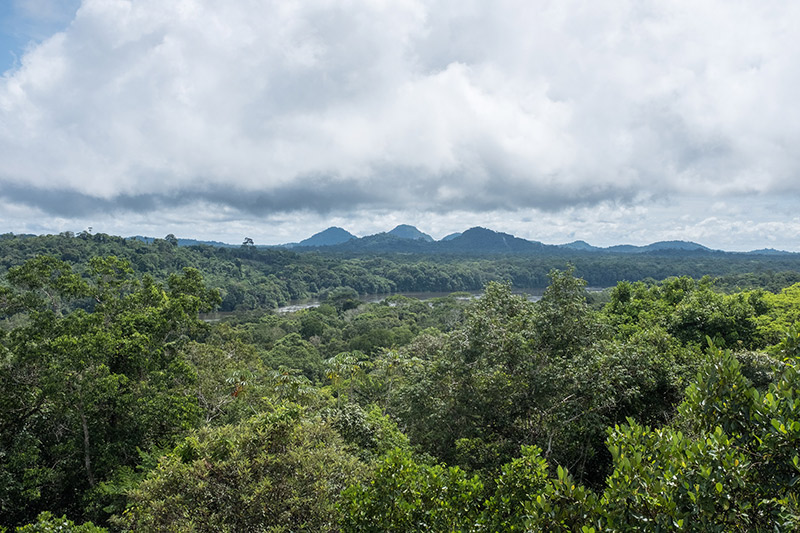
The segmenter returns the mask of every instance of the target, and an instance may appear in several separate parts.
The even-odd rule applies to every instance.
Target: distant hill
[[[377,253],[467,255],[502,255],[507,254],[539,256],[579,257],[597,254],[675,256],[702,256],[739,255],[800,257],[800,253],[767,248],[743,252],[729,252],[709,248],[695,242],[678,240],[657,242],[641,246],[626,244],[604,247],[594,246],[582,240],[556,245],[546,244],[481,227],[474,227],[461,233],[451,233],[437,242],[414,226],[401,224],[389,231],[360,238],[339,227],[331,227],[297,243],[289,243],[280,245],[256,244],[255,249],[292,249],[301,253],[306,249],[318,249],[324,247],[326,251],[359,254]],[[177,238],[177,244],[182,247],[205,246],[220,248],[241,248],[243,244],[232,244],[219,241]],[[135,235],[124,239],[149,243],[168,240],[174,242],[172,234],[163,238]],[[0,240],[35,239],[37,235],[6,233],[0,235]],[[104,238],[104,234],[91,235],[85,232],[77,235],[65,231],[62,236],[96,240]]]
[[[670,251],[691,252],[703,251],[704,252],[711,252],[711,249],[702,245],[688,241],[661,241],[644,246],[624,245],[612,246],[602,250],[618,253],[637,253],[660,252]]]
[[[644,247],[650,250],[671,250],[694,251],[712,251],[710,248],[694,242],[688,241],[660,241],[646,246]]]
[[[795,253],[791,252],[785,251],[772,248],[763,248],[765,249],[760,249],[747,252],[745,253],[756,255],[792,255]]]
[[[474,227],[447,241],[439,242],[439,246],[444,250],[457,252],[488,253],[524,253],[541,252],[547,249],[557,250],[557,246],[546,246],[539,242],[519,238],[512,235],[479,227]]]
[[[582,240],[578,240],[573,242],[565,244],[559,245],[560,247],[572,250],[579,251],[597,251],[602,249],[595,246],[593,246]]]
[[[402,223],[389,231],[360,238],[341,228],[331,227],[300,242],[281,245],[288,248],[325,247],[333,251],[352,253],[408,253],[431,254],[520,254],[560,256],[572,254],[641,254],[664,255],[720,254],[726,252],[711,249],[695,242],[678,240],[657,242],[641,246],[626,244],[604,247],[594,246],[582,240],[558,245],[550,245],[481,227],[473,227],[461,233],[452,233],[437,241],[414,226]],[[781,255],[792,253],[771,249],[762,249],[743,253],[763,255]],[[214,244],[211,242],[195,241],[204,244]],[[219,243],[218,246],[235,246]]]
[[[429,235],[422,232],[414,226],[404,224],[400,224],[387,233],[400,238],[416,240],[420,239],[429,242],[433,242],[435,240]]]
[[[357,237],[349,232],[339,227],[330,227],[320,232],[315,234],[310,237],[299,242],[294,246],[303,247],[318,247],[339,245]]]
[[[367,253],[436,253],[435,242],[431,242],[421,239],[414,239],[399,237],[393,234],[384,232],[380,233],[350,240],[350,241],[332,247],[332,250],[346,252]]]
[[[192,239],[178,238],[177,240],[179,246],[190,246],[205,245],[217,247],[238,247],[239,245],[220,242],[221,241],[209,241]],[[157,238],[137,235],[136,236],[128,237],[126,238],[136,240],[150,244],[154,242]]]

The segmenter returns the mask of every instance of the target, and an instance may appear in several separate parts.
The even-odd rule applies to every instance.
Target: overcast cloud
[[[246,235],[263,244],[298,240],[335,223],[363,235],[408,222],[437,237],[478,224],[549,243],[583,239],[598,245],[682,238],[725,249],[775,247],[800,251],[800,104],[796,95],[800,80],[800,3],[780,1],[440,1],[134,0],[83,0],[73,18],[54,34],[29,44],[0,80],[0,210],[6,231],[53,232],[86,228],[118,234],[175,235],[238,242]],[[52,1],[27,2],[26,17],[53,21]]]

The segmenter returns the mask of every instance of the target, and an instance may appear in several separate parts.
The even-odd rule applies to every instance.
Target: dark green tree
[[[114,521],[119,527],[137,531],[206,531],[210,532],[271,531],[338,531],[342,525],[336,507],[341,491],[366,473],[365,466],[356,458],[329,423],[296,404],[280,403],[243,423],[199,430],[192,434],[161,460],[158,466],[130,495],[131,503],[126,513]]]
[[[182,346],[205,329],[197,314],[219,303],[216,293],[205,288],[196,269],[172,276],[165,287],[148,278],[132,280],[128,263],[113,257],[92,260],[88,282],[71,273],[69,265],[43,256],[10,271],[7,311],[16,311],[21,323],[2,338],[5,356],[0,367],[0,408],[4,414],[0,428],[0,521],[11,524],[27,522],[44,509],[78,518],[104,518],[104,507],[115,508],[117,495],[107,493],[114,476],[126,476],[141,460],[140,450],[156,449],[169,443],[198,422],[200,413],[191,387],[196,377],[182,356]],[[76,305],[88,307],[71,310]]]

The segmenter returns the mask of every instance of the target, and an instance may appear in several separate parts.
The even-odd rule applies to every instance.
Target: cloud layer
[[[795,95],[800,79],[796,26],[800,23],[800,4],[767,0],[746,2],[538,1],[406,1],[248,0],[228,3],[214,0],[84,0],[70,25],[29,50],[0,80],[0,196],[5,202],[63,218],[161,212],[182,207],[203,206],[243,217],[294,217],[300,212],[329,218],[361,215],[362,221],[386,212],[427,212],[443,221],[458,214],[541,213],[552,219],[589,208],[598,217],[603,209],[689,205],[694,197],[733,204],[759,199],[797,197],[800,192],[800,106]]]

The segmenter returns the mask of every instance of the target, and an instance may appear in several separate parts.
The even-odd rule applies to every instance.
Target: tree
[[[318,351],[312,344],[305,340],[297,333],[290,333],[277,341],[274,346],[264,357],[265,364],[273,368],[283,366],[301,371],[304,376],[312,381],[319,381],[323,376],[323,360]]]
[[[343,531],[353,533],[382,531],[391,532],[420,531],[469,531],[478,522],[483,494],[483,485],[476,476],[470,477],[460,468],[438,465],[430,466],[416,463],[408,452],[396,451],[389,453],[377,467],[371,476],[362,483],[352,486],[345,491],[342,505],[345,516]]]
[[[126,513],[115,519],[115,524],[125,529],[148,531],[337,531],[341,526],[336,508],[341,491],[366,473],[364,465],[356,459],[330,424],[294,403],[279,403],[270,410],[239,424],[202,429],[191,434],[171,453],[162,458],[158,466],[130,495],[131,503]]]
[[[49,533],[55,531],[62,531],[72,533],[106,533],[107,529],[95,526],[91,521],[83,524],[76,524],[65,516],[60,517],[55,517],[49,512],[42,512],[37,518],[35,523],[28,524],[15,529],[17,533]]]
[[[356,380],[365,376],[365,371],[370,365],[368,361],[364,360],[364,354],[359,352],[343,352],[325,361],[325,375],[331,382],[334,391],[337,395],[337,404],[341,406],[341,401],[344,391],[344,385],[348,384],[348,392],[347,397],[352,398],[353,390]]]
[[[598,339],[600,333],[600,326],[598,320],[590,311],[586,302],[585,281],[574,276],[574,267],[564,271],[553,270],[550,274],[550,282],[540,301],[536,303],[536,312],[537,316],[535,329],[537,350],[548,352],[551,356],[570,358],[580,354],[591,347]]]
[[[670,425],[654,430],[631,419],[610,429],[607,444],[613,459],[613,467],[600,497],[575,483],[568,474],[559,469],[558,478],[550,481],[541,494],[525,505],[528,527],[533,530],[569,531],[596,527],[598,531],[670,530],[703,531],[796,531],[800,526],[799,481],[800,403],[796,393],[800,381],[796,358],[791,358],[778,371],[778,377],[765,394],[759,393],[742,374],[740,364],[731,352],[715,347],[709,340],[709,348],[703,365],[679,409],[679,415]]]
[[[463,325],[443,337],[424,342],[422,337],[404,350],[421,363],[407,368],[388,405],[389,412],[400,418],[413,442],[443,461],[470,469],[483,469],[494,472],[519,453],[521,445],[538,445],[549,460],[603,478],[603,462],[596,466],[591,461],[602,449],[608,417],[614,412],[613,387],[609,376],[597,373],[601,361],[597,347],[599,327],[586,306],[581,281],[572,279],[569,273],[553,273],[554,287],[541,302],[534,303],[512,293],[509,284],[488,283],[484,295],[466,310]]]
[[[198,311],[212,308],[219,301],[216,292],[205,288],[197,270],[187,269],[180,275],[171,276],[166,288],[149,278],[130,280],[130,265],[114,257],[92,260],[90,283],[72,274],[68,265],[43,256],[9,272],[8,280],[13,284],[7,301],[20,303],[26,317],[2,339],[6,354],[0,366],[0,408],[5,415],[0,426],[0,442],[5,453],[0,455],[0,522],[19,523],[31,520],[37,512],[46,509],[84,518],[103,518],[107,513],[102,507],[119,505],[119,494],[108,494],[109,482],[130,472],[142,460],[139,451],[164,447],[199,421],[197,401],[190,391],[195,376],[182,357],[182,346],[206,327],[198,319]],[[78,304],[91,308],[70,310]]]

